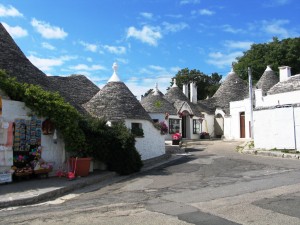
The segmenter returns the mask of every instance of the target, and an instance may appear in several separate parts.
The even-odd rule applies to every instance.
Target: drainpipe
[[[248,71],[249,83],[249,90],[250,106],[250,123],[251,125],[250,130],[251,134],[250,138],[253,139],[254,139],[254,135],[253,122],[253,105],[252,90],[252,76],[251,69],[252,68],[248,67]]]
[[[296,131],[295,116],[294,109],[294,105],[293,107],[293,117],[294,131],[294,138],[295,146],[295,150],[297,150],[297,144]]]

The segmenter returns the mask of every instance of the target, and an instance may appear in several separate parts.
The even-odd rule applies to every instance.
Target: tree
[[[197,87],[197,99],[199,100],[204,99],[208,96],[211,97],[216,91],[220,85],[220,80],[222,79],[222,75],[217,74],[219,73],[214,73],[210,76],[207,75],[203,73],[196,69],[190,70],[188,68],[184,68],[177,72],[177,73],[174,78],[176,78],[176,83],[179,88],[182,88],[183,84],[187,84],[191,82],[195,82]],[[173,81],[172,80],[171,85],[172,86],[173,85]]]
[[[267,65],[270,65],[273,70],[277,71],[279,66],[288,66],[292,67],[292,74],[296,74],[300,73],[300,38],[290,38],[279,41],[275,36],[272,41],[272,42],[260,44],[253,44],[248,51],[244,52],[243,56],[237,58],[237,63],[234,64],[234,69],[237,74],[241,76],[242,79],[247,80],[248,76],[247,72],[247,68],[251,67],[253,78],[254,81],[258,81],[261,76],[266,68]]]
[[[142,98],[148,96],[153,90],[154,89],[149,89],[143,96],[142,94]]]

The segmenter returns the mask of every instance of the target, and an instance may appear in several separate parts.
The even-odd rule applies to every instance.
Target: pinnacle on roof
[[[157,82],[154,90],[153,95],[159,95],[158,84]]]
[[[256,85],[256,88],[261,89],[262,89],[263,93],[264,96],[273,86],[279,82],[279,78],[278,77],[275,73],[271,68],[269,65],[268,65],[266,69],[260,78]]]
[[[108,81],[109,82],[121,82],[121,81],[117,74],[118,66],[116,62],[114,62],[112,68],[114,72],[113,73],[111,77]]]
[[[174,87],[178,87],[176,83],[176,78],[174,78],[174,82],[172,86],[172,89]]]

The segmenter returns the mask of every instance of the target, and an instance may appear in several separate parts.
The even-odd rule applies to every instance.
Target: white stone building
[[[183,92],[176,84],[176,80],[174,80],[173,86],[169,89],[165,95],[164,95],[158,90],[157,85],[154,91],[141,99],[141,103],[154,122],[164,122],[168,127],[168,132],[165,136],[165,140],[171,140],[173,134],[180,133],[184,139],[200,139],[200,133],[208,130],[204,130],[201,123],[203,119],[203,114],[201,114],[202,109],[197,105],[197,89],[194,83],[190,83],[190,96],[188,96],[188,86],[186,85],[183,86]]]
[[[111,122],[116,121],[124,121],[127,128],[134,130],[139,129],[143,130],[143,135],[136,137],[136,147],[142,158],[144,160],[160,156],[165,154],[165,149],[164,136],[160,134],[160,131],[154,127],[153,123],[151,118],[136,98],[128,88],[119,78],[117,74],[117,64],[114,62],[113,69],[114,71],[112,76],[107,83],[91,100],[84,104],[84,108],[94,117],[103,118]]]

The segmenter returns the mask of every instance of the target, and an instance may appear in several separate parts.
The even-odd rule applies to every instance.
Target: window
[[[193,134],[200,134],[200,128],[201,124],[200,120],[196,119],[193,119]]]
[[[180,119],[169,119],[169,133],[172,134],[179,133],[180,131]]]
[[[159,121],[159,119],[153,119],[154,124],[155,123],[158,123]]]
[[[131,123],[131,133],[135,135],[137,137],[144,137],[144,133],[142,127],[142,123]]]

